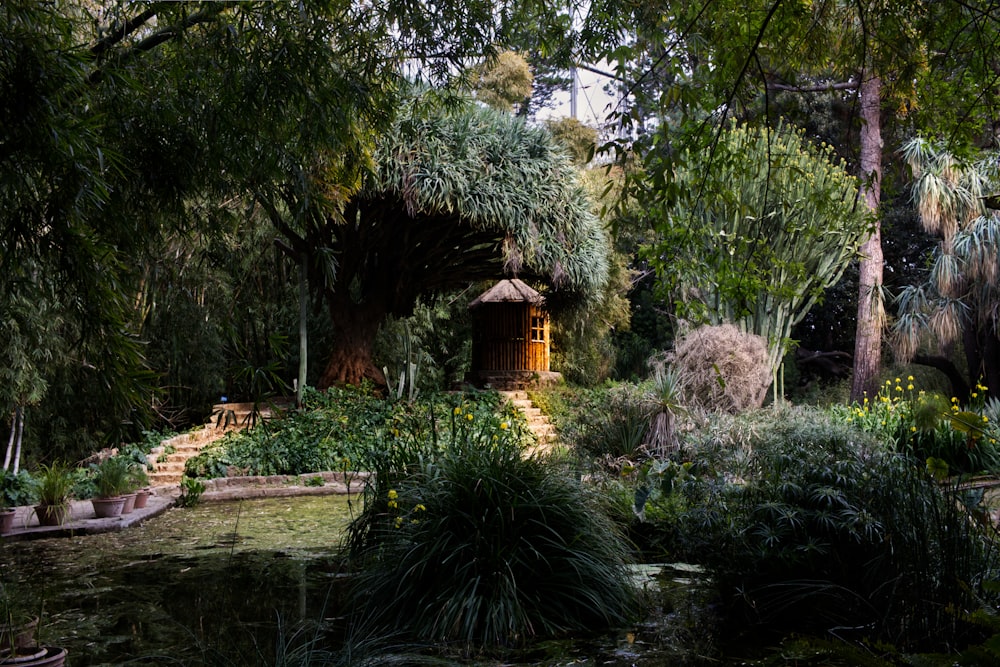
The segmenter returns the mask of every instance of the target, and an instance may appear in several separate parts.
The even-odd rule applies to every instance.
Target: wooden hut
[[[520,379],[522,385],[524,380],[549,374],[550,350],[549,317],[544,308],[544,297],[519,279],[504,279],[471,302],[469,307],[473,317],[473,334],[471,375],[475,378],[488,381],[492,384],[511,384],[501,379]]]

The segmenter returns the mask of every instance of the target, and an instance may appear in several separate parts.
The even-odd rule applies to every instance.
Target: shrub
[[[790,410],[749,416],[741,430],[729,420],[725,442],[710,433],[703,444],[704,460],[691,467],[696,483],[678,487],[691,500],[673,528],[681,533],[687,556],[697,559],[709,569],[726,600],[732,623],[781,633],[822,631],[891,642],[907,649],[951,646],[966,629],[955,610],[975,608],[985,578],[995,565],[986,528],[967,508],[976,504],[964,490],[943,490],[913,460],[879,447],[870,437],[815,410]]]
[[[766,340],[758,336],[743,332],[730,323],[716,326],[702,326],[677,339],[670,361],[673,368],[678,372],[687,404],[708,410],[735,413],[761,406],[771,379]]]
[[[637,385],[629,383],[618,383],[592,389],[581,389],[564,386],[532,392],[532,397],[536,405],[540,405],[556,426],[563,442],[570,443],[583,457],[603,459],[607,462],[625,458],[630,459],[645,455],[639,451],[644,443],[649,426],[650,410],[642,389]]]
[[[334,388],[325,392],[309,391],[306,396],[306,409],[301,412],[292,412],[281,418],[261,422],[247,431],[231,432],[186,462],[185,472],[188,476],[205,478],[224,477],[233,469],[248,475],[299,474],[329,470],[338,470],[358,460],[363,452],[377,446],[377,434],[391,417],[394,406],[374,394],[370,387],[354,388]]]
[[[521,444],[504,429],[494,428],[482,431],[453,432],[442,447],[430,440],[411,441],[409,447],[385,446],[386,457],[367,488],[363,513],[350,525],[348,545],[362,567],[357,584],[357,598],[364,606],[365,621],[387,632],[394,630],[415,640],[458,643],[466,648],[517,646],[532,638],[618,625],[634,611],[635,597],[625,569],[626,549],[591,493],[557,467],[538,458],[523,458]]]

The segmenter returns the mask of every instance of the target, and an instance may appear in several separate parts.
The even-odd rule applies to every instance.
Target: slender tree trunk
[[[3,467],[4,471],[9,471],[11,463],[16,435],[18,416],[18,409],[15,409],[11,418],[11,427],[10,434],[5,456]]]
[[[1000,338],[996,335],[987,327],[984,336],[984,343],[982,363],[982,383],[986,386],[990,396],[1000,396]],[[969,378],[974,382],[980,378]]]
[[[307,258],[304,254],[300,259],[299,294],[299,362],[296,397],[297,406],[302,408],[307,375],[307,363],[308,341],[307,333],[308,307],[308,275]]]
[[[386,385],[384,374],[374,365],[373,356],[375,337],[385,316],[384,310],[370,305],[352,304],[349,299],[342,297],[329,301],[329,310],[334,326],[334,342],[323,374],[318,384],[319,389],[325,389],[331,386],[344,384],[359,385],[365,380],[369,380],[382,390]]]
[[[20,462],[23,438],[24,416],[24,410],[22,406],[18,406],[16,409],[17,435],[14,456],[13,455],[12,470],[13,474],[18,474]]]
[[[881,363],[881,350],[883,315],[881,299],[881,288],[883,280],[883,253],[881,243],[881,225],[878,215],[880,198],[882,143],[880,128],[880,105],[881,83],[879,78],[875,76],[862,80],[860,89],[861,105],[860,165],[865,204],[875,216],[872,231],[862,245],[859,272],[859,292],[851,400],[860,402],[865,395],[874,396],[877,390],[876,383]]]

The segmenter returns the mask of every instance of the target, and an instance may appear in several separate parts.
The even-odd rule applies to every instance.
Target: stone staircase
[[[228,432],[245,428],[250,422],[249,418],[253,411],[253,403],[228,403],[213,406],[213,414],[202,427],[163,440],[160,445],[152,449],[147,457],[153,470],[146,473],[151,486],[168,486],[180,484],[186,461],[195,456],[207,445],[222,437]],[[267,418],[271,416],[269,409],[263,407],[259,418]]]
[[[554,426],[540,408],[536,407],[525,391],[521,390],[501,391],[500,393],[525,416],[530,431],[536,436],[537,444],[529,450],[529,456],[538,453],[545,453],[551,450],[558,442],[558,435]]]

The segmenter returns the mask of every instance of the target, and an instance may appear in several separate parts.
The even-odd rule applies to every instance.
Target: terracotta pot
[[[148,499],[152,495],[152,491],[148,489],[142,489],[137,491],[135,500],[134,509],[141,509],[146,507]]]
[[[132,512],[134,508],[136,499],[136,493],[129,493],[122,496],[124,499],[124,505],[121,514],[127,514]]]
[[[4,651],[9,651],[12,638],[15,647],[18,649],[24,649],[28,647],[35,646],[36,633],[39,620],[37,616],[24,623],[12,625],[4,623],[0,625],[0,655]]]
[[[15,509],[4,509],[0,511],[0,534],[5,534],[9,533],[13,530],[15,514]]]
[[[68,503],[53,505],[39,505],[35,506],[35,512],[39,521],[39,525],[46,526],[59,526],[65,524],[70,517],[71,513],[71,509]]]
[[[19,667],[61,667],[65,664],[67,653],[66,649],[55,647],[32,647],[18,650],[15,655],[11,655],[9,650],[0,651],[0,666],[15,665]]]
[[[96,518],[110,518],[119,516],[122,512],[125,504],[125,500],[124,496],[117,496],[108,498],[91,498]]]

